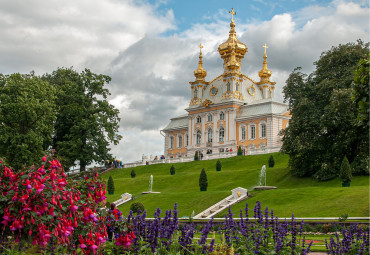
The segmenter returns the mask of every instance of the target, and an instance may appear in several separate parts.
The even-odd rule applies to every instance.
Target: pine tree
[[[110,176],[109,175],[108,186],[108,194],[114,194],[114,190],[115,190],[113,178]]]
[[[206,173],[204,169],[205,168],[203,168],[200,174],[199,181],[200,191],[206,191],[208,186],[207,174]]]
[[[240,145],[238,148],[237,155],[240,156],[242,155],[242,150]]]
[[[175,173],[175,168],[173,164],[170,169],[171,176],[172,175],[176,174]]]
[[[216,171],[221,171],[222,165],[220,161],[221,160],[217,160],[216,167]]]
[[[195,152],[194,160],[196,161],[200,160],[199,159],[198,151]]]
[[[340,169],[340,177],[344,184],[345,183],[350,183],[352,178],[352,172],[351,167],[348,160],[346,156],[343,159]]]
[[[133,168],[131,172],[131,177],[134,178],[135,178],[136,174],[135,170]]]
[[[273,167],[274,167],[275,163],[275,161],[272,155],[271,155],[268,161],[268,164],[270,168]]]

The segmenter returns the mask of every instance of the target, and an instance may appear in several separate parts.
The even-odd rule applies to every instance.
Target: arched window
[[[201,144],[201,132],[199,129],[197,132],[197,136],[196,139],[197,137],[196,141],[197,145]]]
[[[209,128],[208,131],[208,142],[211,143],[212,142],[212,138],[213,134],[212,132],[213,132],[211,128]]]
[[[224,142],[224,129],[222,126],[219,131],[219,140],[220,142]]]
[[[195,88],[194,91],[194,98],[197,98],[197,88]]]
[[[246,138],[246,127],[244,126],[242,126],[241,131],[241,136],[242,140],[245,140]]]
[[[178,138],[178,147],[181,148],[182,146],[182,135],[179,135]]]
[[[255,125],[251,125],[250,128],[250,139],[255,139],[256,137],[256,126]]]
[[[236,86],[236,91],[239,91],[239,83],[237,81]]]
[[[199,116],[197,116],[196,123],[201,123],[201,117]]]
[[[170,149],[173,149],[174,147],[174,138],[172,135],[170,138]]]
[[[221,112],[220,115],[220,120],[224,120],[225,117],[224,112]]]
[[[209,122],[212,121],[212,115],[210,114],[209,113],[207,117]]]
[[[261,138],[265,138],[266,136],[266,125],[267,124],[264,123],[260,124],[261,136]]]
[[[188,146],[189,144],[189,137],[187,133],[185,136],[185,146]]]
[[[230,83],[228,81],[227,86],[227,91],[230,91]]]

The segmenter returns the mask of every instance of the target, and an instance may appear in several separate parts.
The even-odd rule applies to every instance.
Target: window
[[[230,83],[228,81],[227,86],[227,91],[230,91]]]
[[[261,124],[260,129],[261,127],[261,136],[262,138],[266,137],[266,124],[262,123],[264,124]]]
[[[212,130],[210,127],[208,130],[208,142],[211,143],[212,141],[212,137],[213,133],[212,135]]]
[[[178,147],[181,148],[182,146],[182,137],[180,134],[178,137]]]
[[[201,144],[201,132],[199,129],[197,132],[197,136],[196,139],[197,137],[196,141],[197,145]]]
[[[224,129],[222,126],[219,131],[219,140],[220,142],[224,142]]]
[[[185,136],[185,146],[188,146],[189,144],[189,137],[187,133]]]
[[[220,120],[224,120],[225,116],[223,112],[221,112],[220,115]]]
[[[239,89],[239,83],[236,83],[236,91],[240,90]]]
[[[250,136],[251,139],[255,139],[256,135],[256,128],[254,124],[252,127],[251,125],[250,132],[251,135]]]
[[[173,149],[174,147],[174,138],[172,135],[170,138],[170,149]]]
[[[197,116],[196,123],[201,123],[201,117],[199,116]]]
[[[208,120],[209,122],[212,121],[212,115],[210,114],[208,114]]]
[[[194,98],[197,98],[197,88],[195,88],[194,91]]]
[[[216,93],[216,89],[214,86],[211,90],[211,95],[213,95],[213,97]]]
[[[246,138],[246,128],[244,125],[241,129],[241,134],[242,140],[245,140]]]

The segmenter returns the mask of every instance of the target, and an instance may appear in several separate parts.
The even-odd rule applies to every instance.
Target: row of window
[[[219,116],[220,120],[224,120],[225,119],[225,115],[224,112],[221,112]],[[208,114],[207,117],[207,121],[210,122],[213,120],[213,116],[210,114]],[[196,123],[201,123],[201,117],[199,116],[197,116],[196,121]]]
[[[267,124],[263,123],[261,124],[260,125],[260,138],[265,138],[266,136],[266,125]],[[250,134],[249,139],[255,139],[256,137],[256,126],[254,125],[250,125]],[[246,128],[247,127],[243,126],[241,128],[241,140],[246,140]]]

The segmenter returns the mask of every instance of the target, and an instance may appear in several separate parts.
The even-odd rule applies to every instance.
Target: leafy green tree
[[[56,118],[55,89],[47,82],[34,75],[34,73],[28,74],[24,74],[14,73],[16,74],[6,75],[0,74],[0,157],[5,157],[8,164],[18,171],[23,165],[30,165],[36,163],[39,158],[43,156],[50,143],[53,130],[53,123]]]
[[[136,177],[136,173],[134,169],[133,168],[130,174],[132,178],[135,178]]]
[[[342,181],[348,183],[349,181],[350,183],[352,178],[351,167],[348,160],[346,156],[345,155],[341,164],[340,171],[340,177]]]
[[[108,188],[108,193],[110,194],[114,194],[115,188],[113,178],[110,176],[109,176],[107,188]]]
[[[274,161],[273,155],[271,155],[268,161],[268,164],[270,168],[274,167],[275,163],[275,159]]]
[[[359,40],[357,43],[349,43],[333,47],[329,51],[322,53],[320,59],[314,63],[316,67],[315,71],[308,76],[300,72],[300,68],[296,68],[290,75],[284,88],[285,99],[288,103],[292,116],[288,127],[283,132],[283,142],[282,151],[290,155],[289,164],[294,175],[301,176],[313,176],[319,180],[326,180],[339,176],[340,163],[344,155],[347,155],[350,162],[354,161],[358,155],[369,155],[369,141],[368,132],[356,124],[356,120],[358,111],[351,99],[352,89],[351,85],[354,79],[354,72],[360,59],[367,55],[369,49],[368,45]],[[369,171],[360,164],[359,174]]]
[[[131,204],[130,209],[133,213],[140,213],[144,212],[145,209],[143,204],[139,202],[135,202]]]
[[[200,191],[206,191],[208,186],[207,174],[206,173],[204,169],[205,168],[203,168],[200,174],[199,181]]]
[[[222,165],[220,161],[221,160],[217,160],[216,165],[216,171],[221,171]]]
[[[171,176],[172,175],[176,174],[175,173],[175,168],[173,164],[170,169]]]
[[[94,162],[102,162],[106,159],[111,158],[109,146],[112,143],[116,145],[122,137],[118,135],[119,121],[118,115],[119,111],[115,107],[107,102],[107,97],[110,94],[104,85],[110,82],[111,78],[105,75],[92,73],[88,68],[79,73],[71,68],[59,68],[51,74],[47,74],[42,77],[57,88],[57,104],[59,108],[55,125],[55,132],[53,138],[53,146],[61,157],[63,164],[67,167],[73,166],[78,162],[80,166],[80,170],[84,171],[88,165]]]
[[[199,155],[197,150],[195,153],[194,160],[197,161],[199,160]]]
[[[242,149],[240,145],[238,148],[237,155],[240,156],[242,155]]]

